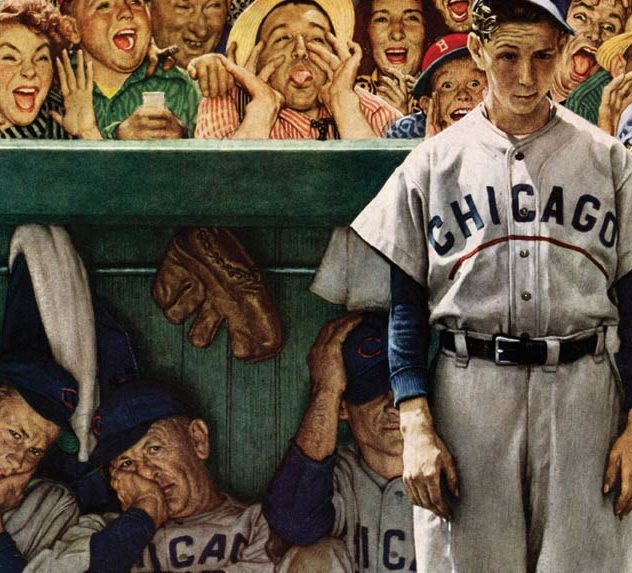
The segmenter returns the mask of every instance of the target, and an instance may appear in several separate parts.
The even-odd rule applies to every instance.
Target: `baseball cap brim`
[[[270,12],[285,0],[256,0],[237,18],[228,38],[228,46],[235,42],[237,46],[236,61],[238,65],[244,66],[255,46],[258,33],[262,22]],[[344,43],[352,40],[355,23],[355,15],[352,0],[314,0],[328,16],[333,28],[335,36]]]
[[[41,395],[26,388],[14,386],[16,390],[28,405],[39,415],[60,427],[60,434],[56,440],[61,449],[66,453],[71,454],[77,453],[79,449],[79,441],[69,422],[62,412],[57,412],[50,407],[51,405],[49,400]],[[44,416],[42,412],[48,413]]]
[[[449,60],[469,54],[469,49],[465,45],[465,47],[455,49],[434,61],[419,77],[416,81],[413,87],[412,94],[417,97],[427,94],[430,78],[436,69]]]
[[[127,431],[114,434],[105,439],[98,442],[97,446],[90,457],[90,462],[98,466],[108,463],[120,455],[139,441],[147,432],[155,421],[148,421],[133,428]]]
[[[539,7],[547,12],[551,15],[562,30],[570,34],[574,35],[575,33],[574,29],[567,23],[564,16],[556,4],[555,4],[550,0],[523,0],[525,1]]]

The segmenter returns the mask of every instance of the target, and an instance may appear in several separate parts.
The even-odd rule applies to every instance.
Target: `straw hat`
[[[599,65],[609,73],[613,59],[617,55],[623,55],[632,44],[632,32],[625,32],[609,39],[600,46],[596,54],[596,58]]]
[[[256,39],[262,22],[270,12],[285,0],[255,0],[237,19],[229,35],[228,46],[234,41],[237,45],[236,60],[239,65],[244,65],[256,43]],[[343,42],[352,40],[355,20],[352,0],[313,0],[328,16],[332,24],[335,36]]]

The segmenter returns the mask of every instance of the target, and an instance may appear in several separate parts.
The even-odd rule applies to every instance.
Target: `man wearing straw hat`
[[[188,67],[192,77],[199,79],[203,94],[207,97],[200,103],[196,133],[197,138],[274,139],[362,139],[383,137],[390,124],[402,115],[397,110],[379,98],[353,86],[362,55],[359,45],[351,41],[354,24],[353,6],[351,0],[256,0],[238,19],[230,34],[228,57],[210,54],[197,59]]]

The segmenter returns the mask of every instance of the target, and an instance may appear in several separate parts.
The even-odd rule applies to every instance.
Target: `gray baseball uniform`
[[[485,118],[482,104],[458,123],[415,149],[351,227],[427,290],[431,326],[454,332],[455,352],[442,351],[433,380],[432,408],[438,433],[455,456],[461,491],[451,523],[435,521],[431,526],[417,513],[415,519],[419,571],[427,571],[425,549],[448,538],[455,571],[619,572],[632,569],[632,563],[623,558],[623,537],[630,523],[619,523],[612,513],[612,496],[601,496],[604,467],[610,446],[619,429],[621,389],[617,374],[607,358],[616,348],[617,307],[610,295],[616,281],[632,271],[632,157],[615,140],[564,108],[553,105],[551,120],[539,130],[521,139],[503,133]],[[490,340],[495,333],[545,339],[548,350],[545,366],[497,366],[493,361],[470,357],[464,340],[466,336]],[[580,339],[597,334],[596,352],[566,365],[558,362],[561,341]]]
[[[247,506],[227,496],[226,501],[218,508],[208,513],[187,518],[170,520],[158,530],[144,551],[141,560],[130,570],[136,573],[144,573],[183,570],[200,573],[212,571],[218,573],[261,573],[272,572],[274,568],[265,551],[265,545],[269,536],[269,530],[259,504]],[[93,534],[102,530],[119,515],[111,513],[102,516],[93,514],[82,516],[76,526],[70,528],[49,550],[42,551],[32,559],[25,572],[65,573],[87,571],[90,566],[90,539]]]
[[[79,511],[74,497],[66,487],[58,483],[46,480],[32,480],[27,486],[22,503],[17,507],[2,514],[2,519],[6,530],[10,535],[19,550],[27,560],[31,559],[35,554],[52,545],[55,540],[59,538],[66,529],[77,521]]]

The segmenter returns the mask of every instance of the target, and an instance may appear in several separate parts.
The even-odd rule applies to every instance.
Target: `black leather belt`
[[[545,341],[510,337],[497,335],[491,340],[485,340],[466,336],[466,343],[468,355],[490,360],[502,365],[543,365],[547,363],[547,345]],[[597,334],[584,339],[560,341],[559,363],[571,363],[586,355],[594,355],[598,340]],[[456,351],[454,334],[447,331],[440,331],[441,346],[450,351]]]

